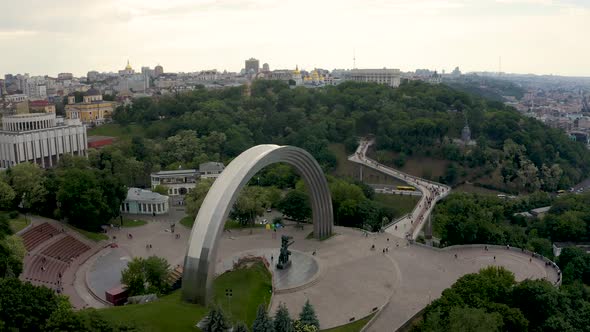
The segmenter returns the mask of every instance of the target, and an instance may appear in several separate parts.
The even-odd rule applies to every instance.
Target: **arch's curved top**
[[[183,298],[187,301],[206,304],[207,300],[207,293],[210,288],[214,273],[218,243],[223,231],[224,224],[242,187],[261,169],[273,163],[284,162],[293,165],[302,177],[309,191],[314,227],[314,236],[319,239],[331,235],[333,224],[333,213],[330,193],[326,179],[317,161],[306,151],[297,147],[272,145],[258,145],[247,150],[232,161],[215,181],[204,200],[199,211],[190,235],[189,245],[185,259],[183,278]]]

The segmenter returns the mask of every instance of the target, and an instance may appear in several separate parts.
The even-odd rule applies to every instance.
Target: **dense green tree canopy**
[[[572,286],[557,288],[543,280],[527,280],[517,283],[512,273],[501,267],[488,267],[475,274],[465,275],[449,288],[445,290],[440,298],[432,302],[425,310],[422,323],[414,328],[414,332],[450,331],[585,331],[590,324],[590,293],[587,287],[579,284]]]
[[[211,160],[229,160],[253,145],[273,143],[299,146],[309,151],[325,169],[332,169],[337,161],[328,148],[328,143],[344,143],[350,149],[355,147],[355,136],[376,134],[377,150],[396,153],[396,163],[403,164],[408,157],[421,155],[453,161],[442,180],[451,183],[468,179],[514,191],[554,190],[574,183],[590,172],[590,155],[583,145],[572,141],[560,130],[549,128],[537,120],[524,117],[510,107],[453,89],[445,85],[433,85],[417,82],[408,82],[395,89],[375,84],[348,82],[320,89],[290,88],[285,82],[258,80],[251,85],[251,95],[247,98],[242,92],[242,87],[214,90],[199,89],[186,93],[149,99],[142,98],[135,101],[132,107],[119,107],[115,113],[114,119],[123,125],[133,122],[144,125],[147,138],[134,138],[130,155],[141,161],[148,161],[152,167],[171,168],[181,163],[186,167],[195,167],[198,160],[205,156]],[[477,139],[477,145],[466,149],[457,147],[450,139],[459,138],[466,119],[470,125],[473,139]],[[521,151],[518,156],[505,154],[512,146]],[[490,178],[499,179],[495,182],[485,183]]]

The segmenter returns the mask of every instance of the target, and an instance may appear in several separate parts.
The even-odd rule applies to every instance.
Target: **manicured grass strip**
[[[137,326],[140,331],[199,331],[195,326],[207,313],[208,309],[199,305],[186,303],[180,298],[181,292],[178,290],[170,294],[162,297],[156,301],[149,303],[106,308],[97,311],[101,316],[110,321],[120,323],[131,323]],[[233,322],[242,321],[251,327],[259,304],[263,303],[267,305],[270,298],[272,289],[270,272],[260,263],[253,263],[252,266],[223,274],[214,280],[213,290],[214,294],[214,302],[220,305],[229,319]],[[228,300],[226,296],[226,289],[232,289],[232,297]]]
[[[207,314],[208,310],[204,307],[199,305],[186,303],[180,298],[181,294],[180,289],[151,303],[114,307],[98,310],[99,314],[109,321],[121,323],[131,323],[137,326],[140,331],[152,332],[161,331],[200,331],[194,326]]]
[[[364,318],[348,324],[333,328],[325,330],[321,330],[324,332],[359,332],[369,321],[374,315],[375,314],[372,314]]]
[[[388,207],[393,208],[396,212],[398,217],[412,211],[418,202],[421,196],[402,195],[380,194],[375,194],[375,200],[380,203]]]
[[[9,225],[13,233],[16,233],[21,230],[28,226],[30,222],[26,219],[24,218],[15,218],[17,219],[13,219],[9,220]]]
[[[122,126],[118,124],[110,123],[112,124],[105,124],[88,130],[88,136],[109,136],[118,138],[122,140],[130,140],[133,136],[137,136],[144,137],[144,131],[142,127],[138,125],[133,124],[126,126]]]
[[[193,223],[194,225],[195,217],[189,216],[185,216],[180,220],[180,224],[181,224],[186,227],[190,229],[192,229]]]
[[[98,242],[103,240],[107,240],[110,238],[106,235],[107,234],[88,231],[75,227],[71,225],[66,226],[78,232],[87,238],[93,241]]]
[[[241,321],[251,326],[256,316],[258,306],[263,303],[267,306],[272,294],[272,288],[271,275],[262,263],[254,263],[251,267],[239,269],[231,272],[220,275],[214,282],[213,288],[215,301],[224,311],[232,322],[236,322]],[[231,289],[232,297],[228,298],[226,295],[226,289]]]

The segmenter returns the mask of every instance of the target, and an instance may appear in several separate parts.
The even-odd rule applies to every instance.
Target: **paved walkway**
[[[384,230],[387,232],[401,238],[407,238],[416,239],[429,217],[437,201],[445,197],[452,190],[448,186],[416,177],[402,172],[379,163],[371,159],[366,156],[367,150],[375,141],[362,138],[360,142],[359,146],[354,154],[349,156],[348,160],[371,168],[406,182],[418,190],[422,193],[421,199],[415,209],[407,216],[403,217],[392,223]]]

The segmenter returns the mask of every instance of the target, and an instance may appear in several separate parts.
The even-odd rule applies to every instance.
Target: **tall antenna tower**
[[[353,69],[356,69],[356,51],[357,50],[353,49]]]
[[[503,57],[499,56],[499,68],[498,75],[499,77],[502,73],[502,58]]]

